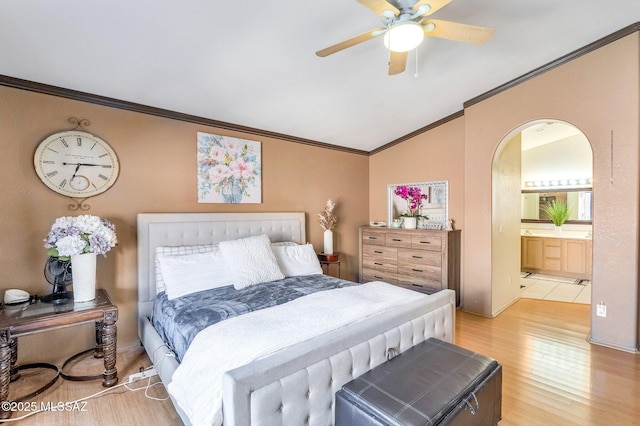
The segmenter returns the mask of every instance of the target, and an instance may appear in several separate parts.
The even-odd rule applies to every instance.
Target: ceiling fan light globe
[[[421,25],[413,21],[409,21],[396,24],[385,33],[384,38],[384,44],[387,49],[396,52],[406,52],[414,49],[424,40],[424,31]]]
[[[389,9],[386,9],[382,11],[382,16],[388,19],[394,18],[396,16],[394,12],[393,11]]]

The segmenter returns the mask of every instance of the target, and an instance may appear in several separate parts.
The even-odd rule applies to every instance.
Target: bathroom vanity
[[[592,274],[592,240],[588,237],[573,236],[536,234],[521,235],[521,270],[527,272],[540,273],[548,275],[554,275],[579,279],[591,280]]]

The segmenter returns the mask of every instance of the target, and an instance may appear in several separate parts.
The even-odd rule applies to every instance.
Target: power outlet
[[[143,379],[147,379],[151,377],[155,376],[158,374],[155,368],[156,367],[150,367],[149,369],[141,371],[142,372],[131,374],[129,377],[129,383],[132,383]]]
[[[606,306],[604,302],[600,302],[597,304],[597,308],[596,312],[597,316],[602,317],[606,317]]]

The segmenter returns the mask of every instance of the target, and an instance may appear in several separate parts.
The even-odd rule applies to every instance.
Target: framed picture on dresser
[[[432,181],[392,184],[388,185],[388,223],[392,223],[394,219],[400,218],[402,214],[406,212],[408,207],[407,200],[395,194],[398,187],[403,187],[419,189],[419,193],[426,195],[426,199],[423,200],[418,210],[419,217],[418,224],[418,228],[423,229],[433,229],[437,230],[446,228],[448,220],[448,180],[442,180],[440,181]]]

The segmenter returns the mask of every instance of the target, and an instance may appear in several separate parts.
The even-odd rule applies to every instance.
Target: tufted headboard
[[[142,213],[137,215],[138,255],[138,317],[150,316],[156,294],[155,271],[155,254],[157,246],[173,246],[211,244],[226,240],[236,239],[263,234],[267,234],[272,242],[281,241],[293,241],[302,244],[306,243],[305,230],[305,212],[284,212],[279,213]]]

